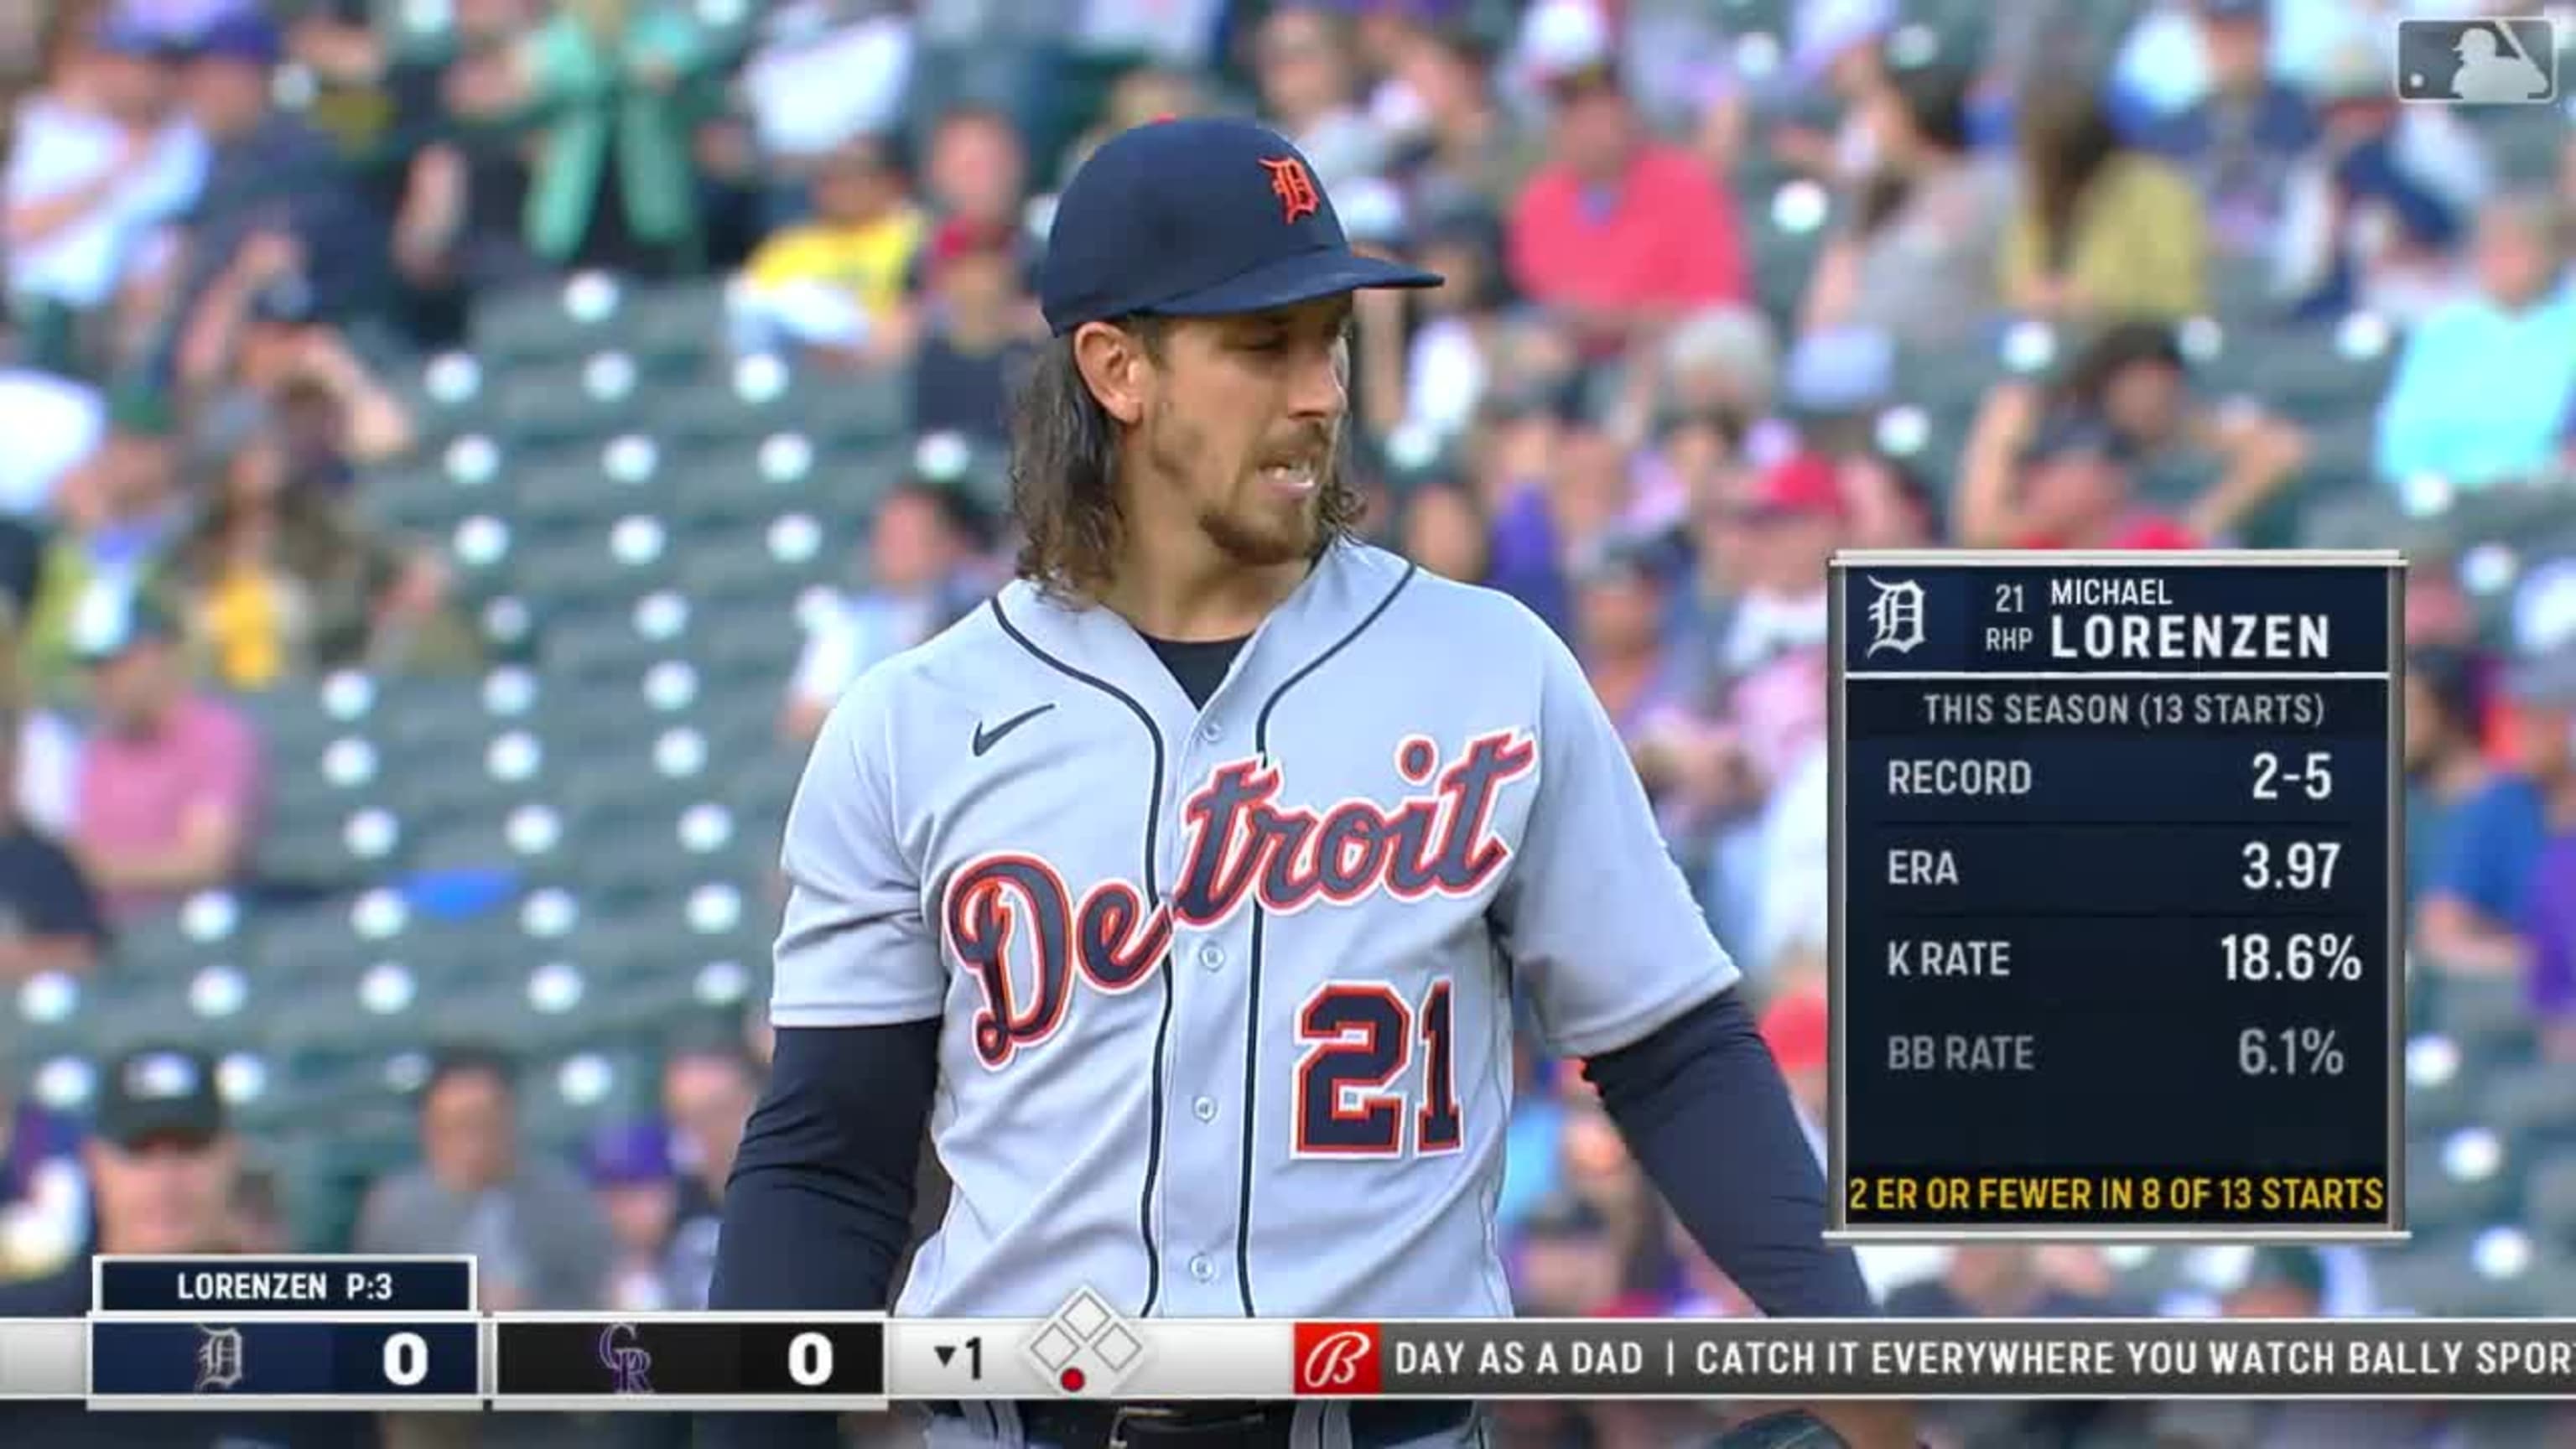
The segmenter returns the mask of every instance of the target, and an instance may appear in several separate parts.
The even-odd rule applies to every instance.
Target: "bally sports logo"
[[[1371,1323],[1300,1322],[1295,1325],[1294,1345],[1297,1358],[1294,1392],[1299,1395],[1345,1396],[1381,1394],[1383,1383],[1382,1354],[1379,1325]]]

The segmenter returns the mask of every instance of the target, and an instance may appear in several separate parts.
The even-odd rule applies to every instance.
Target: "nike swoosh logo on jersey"
[[[1033,718],[1054,708],[1053,702],[1034,707],[995,726],[988,726],[979,722],[972,739],[972,754],[978,758],[984,755],[1010,733]]]

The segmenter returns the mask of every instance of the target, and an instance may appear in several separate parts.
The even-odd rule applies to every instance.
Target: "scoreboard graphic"
[[[2392,1240],[2403,1236],[2401,559],[2393,553],[2011,553],[1841,554],[1833,576],[1830,1221],[1842,1241],[2024,1237]]]
[[[113,1259],[101,1263],[99,1308],[85,1319],[0,1321],[0,1400],[86,1400],[93,1408],[219,1414],[227,1410],[874,1411],[898,1404],[1089,1399],[1129,1404],[1195,1400],[1353,1400],[2218,1397],[2563,1399],[2576,1395],[2576,1322],[2565,1319],[1635,1320],[1177,1320],[1133,1316],[1086,1288],[1043,1319],[921,1320],[872,1313],[568,1315],[475,1312],[470,1261],[300,1258],[264,1260]]]
[[[186,1412],[217,1406],[247,1410],[333,1409],[361,1400],[418,1410],[472,1410],[483,1406],[483,1327],[473,1259],[461,1257],[219,1259],[132,1256],[99,1258],[93,1262],[85,1393],[94,1405]]]

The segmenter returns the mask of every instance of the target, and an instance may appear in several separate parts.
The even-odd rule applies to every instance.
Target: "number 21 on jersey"
[[[1392,1157],[1412,1152],[1432,1155],[1457,1150],[1464,1140],[1455,1084],[1452,981],[1446,975],[1432,979],[1417,1005],[1386,983],[1327,982],[1310,994],[1297,1012],[1297,1035],[1304,1048],[1295,1073],[1293,1152],[1300,1157]],[[1418,1056],[1421,1066],[1415,1101],[1409,1103],[1400,1083]]]

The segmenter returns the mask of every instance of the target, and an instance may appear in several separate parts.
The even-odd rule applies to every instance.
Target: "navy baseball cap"
[[[128,1151],[160,1141],[201,1147],[224,1136],[230,1117],[218,1085],[215,1062],[201,1052],[174,1044],[151,1044],[130,1051],[107,1067],[94,1104],[95,1133]]]
[[[186,53],[191,60],[228,61],[250,65],[273,67],[283,60],[284,42],[277,26],[256,8],[246,7],[218,12],[187,42]]]
[[[1441,285],[1439,274],[1355,253],[1309,162],[1285,137],[1247,120],[1187,118],[1151,122],[1108,139],[1088,158],[1058,197],[1038,283],[1042,310],[1053,334],[1064,335],[1085,323],[1131,314],[1202,316],[1256,312],[1365,288],[1417,288]]]
[[[163,59],[177,47],[175,41],[129,4],[117,4],[102,11],[93,22],[92,42],[100,50],[111,55],[152,60]]]

